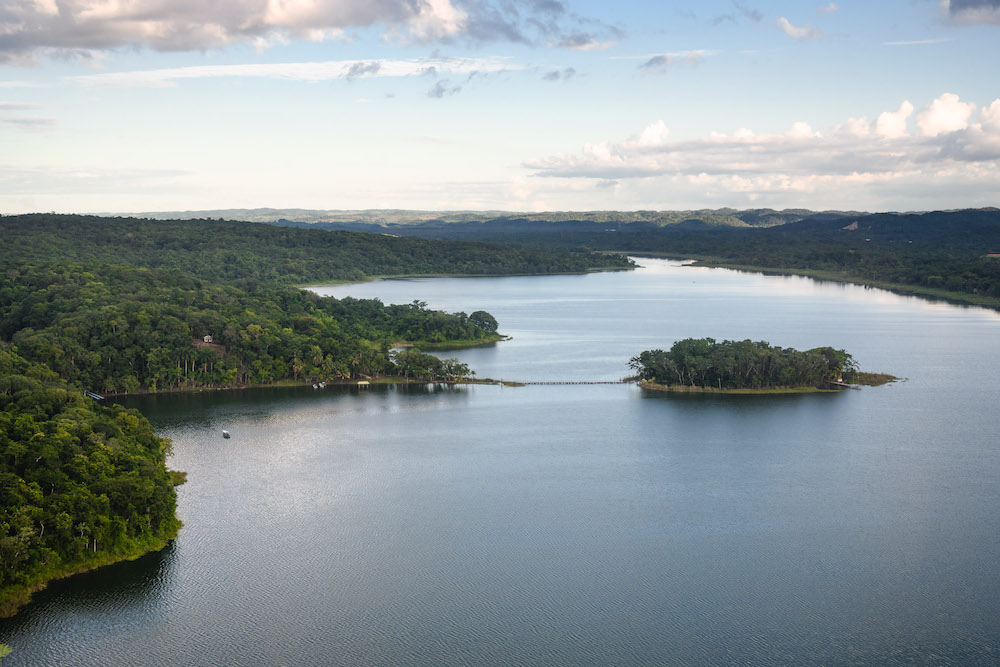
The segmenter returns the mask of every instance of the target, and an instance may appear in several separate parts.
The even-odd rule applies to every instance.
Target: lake
[[[889,372],[907,379],[894,385],[828,394],[765,396],[647,394],[633,385],[339,387],[198,393],[130,399],[175,446],[169,466],[189,472],[177,504],[185,525],[176,541],[163,552],[54,583],[13,619],[0,620],[0,641],[15,648],[3,665],[282,665],[933,664],[992,665],[1000,662],[1000,395],[1000,314],[852,286],[681,265],[674,261],[643,259],[638,271],[570,276],[398,280],[315,288],[319,293],[405,303],[418,299],[439,310],[493,313],[510,342],[439,354],[459,357],[484,377],[526,381],[616,380],[629,374],[628,358],[686,337],[764,340],[801,349],[827,345],[851,352],[864,370]]]

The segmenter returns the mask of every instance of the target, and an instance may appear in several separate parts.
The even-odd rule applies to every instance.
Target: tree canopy
[[[27,361],[12,348],[0,349],[0,615],[6,615],[25,600],[25,591],[51,577],[118,558],[138,555],[151,548],[159,547],[175,535],[180,524],[175,515],[176,495],[164,462],[171,443],[155,435],[148,421],[139,412],[118,406],[101,407],[43,365]]]
[[[804,351],[773,346],[764,341],[755,342],[750,340],[718,342],[711,338],[689,338],[675,342],[668,351],[657,349],[644,351],[630,360],[630,367],[636,371],[640,379],[666,385],[685,385],[726,389],[758,389],[778,387],[822,387],[831,380],[842,379],[849,382],[857,369],[852,357],[846,351],[825,347]]]
[[[5,247],[0,266],[13,266],[52,260],[90,264],[110,264],[159,269],[178,269],[191,276],[210,281],[243,284],[298,284],[335,281],[358,281],[381,275],[453,274],[483,275],[582,272],[596,268],[626,268],[632,265],[624,256],[527,248],[477,242],[429,240],[378,234],[279,227],[265,224],[216,220],[153,220],[73,215],[32,214],[0,217],[0,231]]]
[[[464,343],[496,340],[496,319],[483,311],[449,314],[425,308],[427,304],[385,305],[375,299],[337,299],[290,287],[260,285],[249,289],[206,282],[177,270],[157,270],[65,264],[12,269],[0,278],[0,338],[14,342],[25,357],[44,364],[81,387],[108,394],[150,390],[266,384],[281,380],[332,380],[397,373],[390,351],[394,343]],[[419,375],[428,379],[455,378],[454,372],[439,377],[431,373]]]

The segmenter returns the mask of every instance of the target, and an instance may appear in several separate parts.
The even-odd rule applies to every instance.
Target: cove
[[[987,310],[939,304],[854,286],[681,266],[676,262],[643,259],[637,271],[572,276],[398,280],[316,290],[407,304],[417,298],[437,309],[491,312],[512,341],[448,352],[487,377],[527,381],[620,379],[631,355],[687,337],[749,338],[802,349],[825,345],[849,350],[866,370],[891,372],[907,381],[855,392],[770,396],[645,393],[633,385],[338,387],[320,390],[287,388],[130,398],[175,445],[170,467],[189,472],[177,505],[185,526],[170,547],[156,554],[54,583],[17,616],[0,622],[0,641],[15,649],[3,665],[74,664],[445,664],[994,664],[1000,651],[1000,539],[994,526],[1000,503],[1000,419],[995,408],[1000,338],[1000,316]]]

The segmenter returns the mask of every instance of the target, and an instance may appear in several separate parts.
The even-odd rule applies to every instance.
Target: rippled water
[[[492,347],[454,352],[486,376],[525,380],[616,379],[627,373],[627,357],[686,336],[760,339],[801,348],[827,344],[852,351],[864,367],[908,377],[902,384],[834,394],[774,397],[646,395],[632,385],[270,390],[153,397],[134,402],[176,444],[171,465],[190,474],[179,493],[181,536],[164,552],[55,583],[15,618],[0,622],[0,640],[15,648],[3,667],[26,664],[347,664],[995,664],[1000,661],[1000,474],[997,386],[1000,320],[997,314],[814,281],[680,267],[665,261],[643,260],[647,268],[632,273],[526,278],[391,281],[323,290],[406,303],[418,298],[448,310],[489,310],[515,339]]]

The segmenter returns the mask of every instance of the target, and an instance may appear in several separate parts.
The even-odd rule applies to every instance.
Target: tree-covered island
[[[849,384],[882,384],[897,379],[889,375],[861,372],[850,354],[842,350],[824,347],[804,351],[773,346],[763,341],[717,341],[711,338],[690,338],[675,342],[669,350],[646,350],[629,361],[643,388],[670,391],[762,392],[796,392],[834,390]]]

